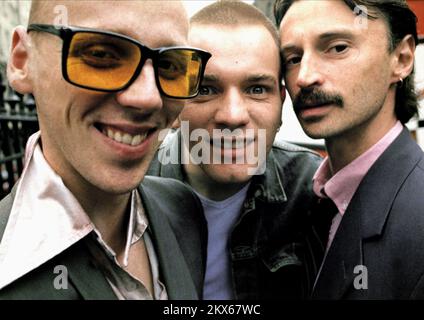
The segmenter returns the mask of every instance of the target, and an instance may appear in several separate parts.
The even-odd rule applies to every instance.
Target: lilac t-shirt
[[[208,300],[227,300],[234,299],[229,248],[229,241],[232,230],[240,215],[242,206],[246,197],[249,184],[232,196],[222,201],[215,201],[208,199],[197,193],[203,206],[205,215],[208,225],[207,265],[203,293],[203,299]]]

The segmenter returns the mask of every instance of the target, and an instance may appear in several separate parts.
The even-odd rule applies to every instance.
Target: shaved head
[[[184,35],[185,40],[178,38],[164,45],[170,46],[175,42],[181,45],[187,42],[186,37],[189,27],[189,20],[185,9],[181,1],[133,0],[33,0],[30,12],[29,23],[72,26],[94,28],[107,30],[125,34],[134,38],[137,34],[144,38],[147,32],[148,34],[154,25],[156,30],[168,30],[173,29],[179,34]],[[155,38],[160,39],[164,37],[156,31]],[[30,37],[38,37],[40,33],[32,33]],[[156,14],[160,12],[163,19],[158,19]],[[148,27],[143,23],[146,19],[149,20]],[[115,14],[120,11],[125,13],[123,15]]]
[[[96,14],[91,8],[93,8],[101,6],[109,6],[113,11],[113,6],[118,5],[142,5],[146,11],[153,11],[165,8],[170,12],[178,13],[180,17],[180,21],[187,21],[187,29],[188,27],[188,17],[181,1],[159,1],[151,0],[147,1],[121,0],[109,0],[105,1],[95,0],[32,0],[29,18],[29,23],[37,23],[54,24],[63,13],[62,8],[66,8],[68,16],[69,25],[72,25],[72,21],[76,19],[72,15],[80,15],[84,13],[92,19],[96,19]],[[89,10],[84,10],[84,8],[90,8]]]
[[[43,154],[52,168],[63,180],[68,187],[87,201],[86,192],[79,192],[87,187],[94,190],[121,196],[138,187],[160,142],[157,138],[161,129],[170,127],[181,111],[184,101],[169,98],[162,94],[156,78],[156,62],[151,59],[142,62],[142,55],[136,56],[138,51],[132,55],[126,47],[115,44],[120,34],[150,48],[186,46],[189,24],[187,14],[181,2],[173,0],[165,1],[71,0],[34,0],[30,10],[29,24],[45,24],[49,26],[27,29],[19,25],[14,31],[11,54],[8,64],[8,81],[17,92],[33,94],[36,104],[42,143]],[[115,93],[83,88],[65,78],[67,69],[76,55],[86,57],[87,69],[78,73],[83,77],[91,75],[89,67],[112,78],[121,76],[108,71],[113,63],[119,59],[122,64],[127,57],[132,63],[137,60],[141,69],[134,70],[130,85]],[[154,127],[154,131],[149,130],[150,140],[144,144],[143,150],[129,152],[125,161],[120,151],[124,144],[113,151],[106,139],[111,139],[93,125],[100,122],[112,125],[121,124],[129,134],[139,127]],[[72,40],[51,32],[54,26],[73,26],[82,29],[96,29],[97,33],[114,32],[113,40],[96,41],[96,39],[112,38],[105,36],[91,37],[73,39],[77,45],[67,47],[63,45]],[[115,60],[106,68],[92,63],[91,57],[104,61]],[[79,32],[72,31],[73,37]]]
[[[190,20],[191,26],[206,26],[204,25],[233,27],[244,26],[250,26],[255,25],[262,26],[268,30],[278,47],[280,42],[278,31],[274,24],[258,9],[254,6],[237,0],[219,0],[205,7],[195,14]]]

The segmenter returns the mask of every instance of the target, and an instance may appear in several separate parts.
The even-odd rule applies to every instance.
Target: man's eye
[[[345,52],[348,48],[348,46],[343,44],[339,44],[341,45],[336,45],[331,47],[329,50],[329,52],[334,53],[341,53]]]
[[[160,76],[165,78],[169,80],[171,79],[175,79],[181,76],[184,76],[186,72],[186,67],[181,62],[174,60],[166,59],[162,59],[159,61],[159,65],[158,67]]]
[[[216,89],[215,91],[212,87],[208,86],[200,86],[199,91],[199,96],[204,96],[211,95],[215,93],[216,93]]]
[[[110,68],[114,67],[119,66],[121,61],[121,57],[115,50],[107,48],[107,47],[99,45],[89,47],[85,48],[76,54],[87,64],[93,67],[100,68]]]
[[[105,59],[116,59],[116,56],[109,52],[103,50],[93,49],[83,54],[90,56],[94,58]]]
[[[253,86],[249,88],[248,89],[248,93],[251,94],[258,95],[266,93],[266,88],[262,86]]]
[[[289,67],[295,65],[299,64],[301,61],[301,57],[297,56],[293,57],[290,57],[285,60],[284,64]]]

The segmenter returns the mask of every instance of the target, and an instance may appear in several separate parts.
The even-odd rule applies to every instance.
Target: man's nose
[[[247,104],[242,94],[238,89],[234,88],[227,91],[225,95],[221,105],[219,105],[217,110],[215,114],[215,122],[219,125],[225,128],[239,128],[244,126],[249,123],[249,112]]]
[[[122,91],[118,92],[116,98],[119,104],[125,107],[137,108],[147,112],[152,112],[163,107],[163,100],[156,83],[154,67],[151,60],[147,60],[143,66],[139,75],[129,87]]]
[[[319,59],[312,55],[304,54],[301,60],[299,70],[297,77],[296,84],[299,88],[306,88],[321,85],[323,81],[322,68],[324,67],[319,63]]]

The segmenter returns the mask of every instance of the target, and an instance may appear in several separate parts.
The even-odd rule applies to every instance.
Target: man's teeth
[[[142,143],[146,138],[148,133],[140,134],[133,136],[127,133],[122,132],[114,130],[113,130],[109,128],[106,130],[105,128],[102,132],[106,135],[111,139],[115,140],[117,142],[122,143],[127,145],[136,146]]]
[[[215,140],[213,144],[213,147],[217,147],[223,149],[236,149],[245,148],[249,146],[253,141],[253,139],[249,139],[239,138],[241,139],[225,140]]]

